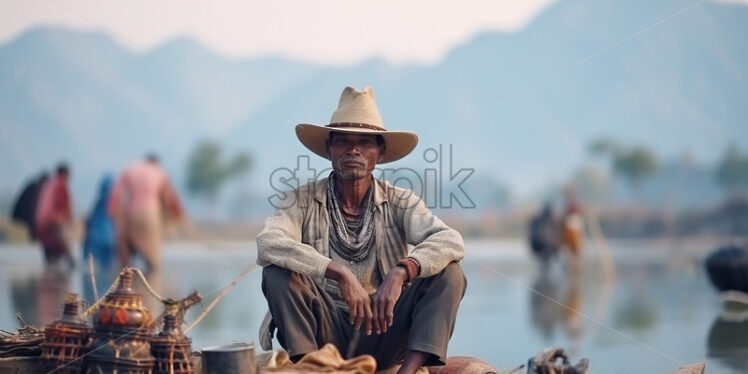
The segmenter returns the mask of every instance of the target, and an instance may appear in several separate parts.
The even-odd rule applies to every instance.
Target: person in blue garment
[[[108,210],[108,207],[111,196],[113,179],[111,175],[106,175],[101,179],[99,192],[94,206],[86,222],[86,237],[84,242],[83,251],[84,259],[91,254],[99,265],[106,267],[111,266],[114,258],[116,243],[115,227],[111,216]]]

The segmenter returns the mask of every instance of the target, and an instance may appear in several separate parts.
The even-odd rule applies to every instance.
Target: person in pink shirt
[[[72,267],[74,263],[65,234],[66,226],[72,223],[72,204],[68,186],[70,172],[69,168],[65,163],[61,163],[58,167],[55,175],[44,183],[39,194],[36,210],[35,221],[36,230],[43,248],[46,264],[52,264],[65,257]]]
[[[156,269],[160,266],[161,258],[162,223],[165,218],[173,218],[181,222],[183,215],[182,207],[175,190],[155,155],[148,155],[146,159],[126,167],[117,180],[114,187],[109,205],[109,211],[115,222],[117,233],[117,253],[121,266],[129,266],[132,255],[139,254],[145,260],[149,269]]]

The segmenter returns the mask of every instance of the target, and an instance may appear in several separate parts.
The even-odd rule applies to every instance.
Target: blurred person
[[[438,219],[411,190],[402,189],[371,176],[376,164],[394,161],[408,155],[417,144],[417,134],[410,132],[385,130],[371,88],[367,87],[362,91],[346,86],[328,126],[298,124],[295,131],[302,144],[315,153],[331,161],[333,170],[328,177],[312,181],[285,194],[287,199],[266,222],[257,238],[258,264],[263,266],[262,292],[267,300],[272,319],[267,318],[261,330],[260,341],[263,349],[271,349],[272,325],[278,328],[278,339],[294,361],[332,341],[348,357],[371,353],[377,361],[378,368],[385,369],[401,363],[399,374],[413,373],[423,365],[444,365],[459,305],[466,288],[466,279],[459,264],[464,256],[464,245],[461,235]]]
[[[113,189],[109,206],[109,211],[115,222],[117,241],[117,255],[121,266],[129,266],[133,255],[140,255],[145,261],[149,270],[158,268],[161,264],[162,226],[165,219],[172,218],[178,222],[184,223],[183,210],[177,193],[155,155],[149,154],[145,159],[126,167],[117,180]]]
[[[86,235],[83,247],[83,255],[85,260],[91,254],[97,263],[107,268],[111,266],[115,254],[116,244],[116,239],[114,223],[108,209],[109,204],[111,197],[113,178],[109,175],[105,175],[100,182],[100,189],[93,208],[86,222]]]
[[[27,229],[29,237],[32,242],[37,240],[37,236],[35,224],[36,209],[38,202],[38,198],[42,187],[49,177],[48,173],[42,172],[38,179],[29,182],[23,189],[21,193],[15,202],[11,214],[11,218],[23,224]]]
[[[554,218],[551,204],[546,202],[541,211],[530,221],[529,228],[529,241],[532,252],[541,263],[544,268],[548,265],[549,261],[557,254],[559,243],[559,235],[557,222]]]
[[[584,224],[581,204],[577,198],[573,188],[569,186],[564,189],[564,194],[566,205],[563,215],[561,225],[561,241],[563,246],[569,251],[572,256],[572,264],[575,268],[579,266],[579,260],[583,246]]]
[[[45,182],[42,187],[39,195],[35,219],[36,233],[42,245],[47,264],[53,264],[64,258],[72,266],[76,265],[71,253],[65,230],[70,230],[72,223],[72,202],[68,187],[68,183],[70,175],[70,170],[67,164],[63,162],[58,165],[55,175]]]

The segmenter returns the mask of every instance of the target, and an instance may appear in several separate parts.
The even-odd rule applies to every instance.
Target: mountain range
[[[423,159],[426,150],[451,147],[452,170],[472,168],[475,174],[463,186],[468,194],[505,184],[517,196],[529,196],[565,179],[588,158],[587,145],[597,138],[608,137],[629,145],[642,144],[654,150],[659,157],[672,159],[687,153],[703,164],[714,164],[730,142],[748,146],[748,7],[723,3],[683,1],[605,0],[598,1],[560,0],[518,33],[480,33],[433,65],[397,65],[375,58],[350,66],[327,66],[276,56],[240,59],[224,57],[188,38],[178,38],[148,52],[132,52],[111,34],[51,27],[31,29],[0,48],[0,200],[12,197],[26,180],[64,158],[73,167],[73,190],[79,207],[89,206],[101,174],[115,171],[148,152],[157,152],[180,189],[184,187],[186,159],[198,141],[209,137],[224,143],[226,153],[249,152],[253,159],[253,171],[225,192],[232,196],[254,195],[258,202],[248,205],[254,210],[271,192],[268,180],[274,168],[296,168],[298,155],[311,155],[296,141],[293,128],[299,122],[326,124],[343,87],[372,85],[387,128],[416,130],[421,140],[414,154],[390,167],[410,167],[417,171],[434,165]],[[313,166],[322,170],[326,163],[311,156]]]

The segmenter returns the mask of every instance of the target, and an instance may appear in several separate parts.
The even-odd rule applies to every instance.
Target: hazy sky
[[[363,3],[343,0],[313,1],[155,1],[133,0],[116,2],[96,0],[1,0],[0,7],[0,44],[7,42],[29,28],[40,25],[62,25],[91,30],[106,30],[130,48],[148,49],[181,35],[191,36],[215,51],[232,56],[280,55],[325,63],[347,64],[377,55],[395,63],[412,62],[435,62],[451,48],[480,32],[488,30],[517,31],[557,0],[463,0],[459,2],[426,0],[397,1],[383,0]]]

